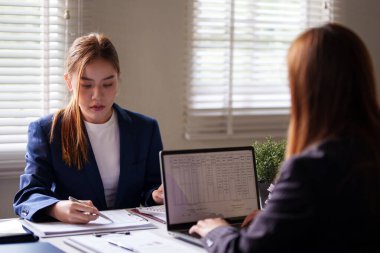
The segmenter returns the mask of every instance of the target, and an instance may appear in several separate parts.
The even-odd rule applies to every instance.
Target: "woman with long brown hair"
[[[133,207],[144,205],[163,204],[158,155],[163,148],[157,121],[144,115],[126,110],[114,103],[118,89],[120,72],[119,59],[115,48],[109,39],[103,35],[94,33],[77,38],[73,43],[68,53],[64,78],[71,95],[71,99],[67,106],[53,115],[45,116],[29,125],[25,173],[21,175],[20,190],[15,196],[14,207],[16,214],[23,218],[36,221],[54,218],[61,221],[71,223],[86,223],[97,218],[100,210]],[[68,201],[69,196],[83,201]]]
[[[247,229],[237,230],[231,227],[222,218],[201,220],[190,229],[190,233],[197,233],[201,235],[209,252],[328,252],[336,250],[340,252],[367,252],[373,248],[379,250],[380,244],[378,240],[380,221],[380,113],[376,95],[376,86],[373,68],[369,53],[361,39],[351,30],[339,24],[327,24],[320,27],[309,29],[298,37],[291,46],[288,53],[288,72],[291,97],[291,111],[287,145],[287,160],[282,167],[271,197],[266,206],[255,218]]]

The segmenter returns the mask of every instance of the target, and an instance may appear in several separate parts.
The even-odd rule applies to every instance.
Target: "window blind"
[[[23,168],[27,135],[27,127],[30,122],[42,116],[53,112],[62,107],[66,101],[67,93],[63,77],[65,52],[69,43],[81,32],[80,25],[81,1],[43,0],[14,0],[10,1],[0,0],[0,114],[0,174],[12,173],[13,168]]]
[[[285,137],[287,128],[290,103],[286,67],[286,56],[289,45],[305,28],[321,24],[332,19],[332,11],[333,1],[309,0],[195,0],[191,2],[189,29],[189,63],[186,93],[185,128],[185,139],[261,138],[266,136],[279,137]]]

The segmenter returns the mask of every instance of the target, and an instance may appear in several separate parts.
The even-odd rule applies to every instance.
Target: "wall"
[[[251,139],[239,140],[213,141],[186,141],[183,137],[183,119],[185,74],[186,32],[186,15],[188,0],[93,0],[84,2],[86,8],[90,8],[93,16],[91,22],[92,30],[102,32],[111,37],[118,51],[120,59],[122,72],[122,86],[118,95],[117,102],[124,107],[152,116],[159,121],[165,149],[207,147],[248,145],[252,143]],[[343,6],[344,14],[339,19],[358,33],[368,46],[374,60],[378,80],[380,80],[380,34],[378,28],[380,21],[380,1],[366,0],[345,0]],[[0,218],[14,216],[11,207],[14,194],[18,186],[18,178],[10,179],[0,179]]]
[[[16,217],[13,211],[13,209],[12,205],[14,196],[18,189],[19,183],[19,178],[13,178],[6,177],[8,178],[0,178],[0,191],[1,195],[0,202],[0,219],[3,218],[12,217]]]
[[[187,0],[127,0],[108,1],[94,0],[95,13],[99,13],[93,21],[94,30],[102,32],[111,37],[118,51],[120,57],[122,73],[122,87],[117,102],[126,108],[150,115],[159,121],[165,149],[181,148],[247,145],[251,144],[252,140],[207,141],[188,142],[183,137],[183,122],[185,77],[186,29],[186,16]]]
[[[94,0],[96,17],[93,21],[93,26],[95,30],[103,32],[112,38],[119,52],[122,71],[122,87],[117,102],[127,108],[150,115],[159,121],[165,149],[246,145],[251,145],[252,139],[216,141],[188,141],[184,139],[183,134],[184,90],[185,86],[186,50],[186,21],[188,4],[192,1],[184,0],[118,0],[110,1]],[[339,6],[344,14],[339,17],[341,23],[346,24],[358,33],[363,39],[369,48],[374,59],[378,80],[380,76],[380,35],[377,26],[380,20],[380,2],[371,0],[356,1],[352,0],[345,0]]]
[[[380,99],[380,34],[378,26],[380,22],[380,1],[368,0],[362,0],[358,1],[354,0],[337,0],[342,2],[341,7],[343,11],[338,19],[339,19],[341,23],[347,26],[353,30],[361,37],[368,48],[372,57],[378,86],[377,93]]]

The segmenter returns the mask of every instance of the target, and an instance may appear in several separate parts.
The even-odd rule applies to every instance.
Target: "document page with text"
[[[257,191],[252,152],[248,150],[239,151],[217,152],[189,154],[177,154],[164,156],[166,184],[166,190],[170,192],[168,196],[166,204],[170,210],[170,219],[171,223],[177,223],[190,222],[207,217],[221,216],[226,217],[232,217],[245,216],[253,210],[258,208],[257,203]]]
[[[156,227],[145,219],[131,213],[124,209],[118,209],[116,210],[111,210],[101,211],[101,213],[108,217],[112,222],[104,218],[99,216],[95,221],[92,221],[87,224],[70,224],[57,221],[55,222],[34,222],[26,220],[21,220],[21,223],[30,230],[36,234],[41,237],[50,237],[67,235],[84,234],[102,232],[112,232],[128,230],[134,230],[154,228]]]

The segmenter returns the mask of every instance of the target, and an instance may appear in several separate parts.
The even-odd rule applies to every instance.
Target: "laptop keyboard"
[[[186,231],[183,230],[178,230],[174,232],[168,232],[172,235],[177,239],[193,244],[200,247],[203,247],[202,241],[200,239],[202,238],[197,234],[189,234],[187,229]]]
[[[202,238],[201,237],[200,235],[196,233],[190,234],[189,235],[188,230],[180,230],[176,231],[176,232],[192,237],[198,239]]]

